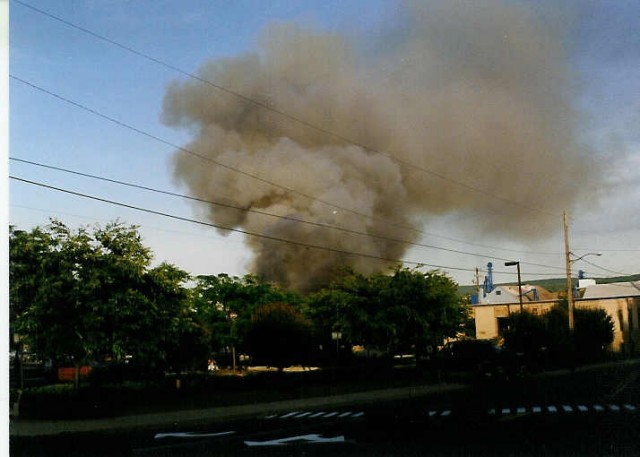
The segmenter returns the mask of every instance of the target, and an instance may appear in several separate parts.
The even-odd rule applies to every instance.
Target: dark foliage
[[[297,364],[305,364],[309,357],[311,345],[311,325],[298,310],[291,305],[282,303],[272,303],[258,307],[253,313],[250,326],[245,339],[246,349],[253,358],[255,364],[262,364],[275,367],[281,370],[286,367]]]
[[[526,312],[512,314],[509,320],[508,327],[503,336],[505,347],[512,351],[524,354],[532,366],[554,366],[597,361],[605,355],[608,346],[613,340],[613,324],[611,318],[604,310],[594,309],[575,309],[574,314],[575,321],[574,330],[570,331],[568,324],[568,312],[563,306],[558,305],[545,314],[537,315]]]

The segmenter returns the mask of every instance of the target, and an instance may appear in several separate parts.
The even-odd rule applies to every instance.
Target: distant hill
[[[550,279],[527,281],[522,282],[524,283],[534,285],[538,285],[551,292],[557,292],[566,290],[567,284],[567,278],[553,278],[555,279]],[[600,284],[604,284],[618,282],[623,282],[636,281],[640,280],[640,274],[635,275],[605,278],[589,278],[591,279],[595,279],[596,283]],[[476,290],[475,286],[472,285],[458,286],[458,293],[461,295],[465,295],[474,294]],[[504,285],[510,285],[517,284],[517,282],[505,283],[495,284],[495,286]]]

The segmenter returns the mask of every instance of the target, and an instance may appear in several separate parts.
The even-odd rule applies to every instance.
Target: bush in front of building
[[[597,309],[574,309],[574,328],[571,332],[568,326],[568,311],[560,305],[541,315],[535,315],[526,311],[512,314],[509,318],[507,328],[504,334],[504,346],[511,351],[523,354],[528,365],[532,369],[541,369],[571,365],[578,363],[588,363],[600,360],[606,355],[608,347],[612,342],[614,334],[613,323],[610,316],[603,310]]]

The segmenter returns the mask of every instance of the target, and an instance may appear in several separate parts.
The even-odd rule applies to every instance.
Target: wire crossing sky
[[[116,218],[139,225],[158,262],[168,260],[194,274],[253,273],[296,287],[321,281],[336,264],[348,263],[365,273],[388,266],[389,262],[351,261],[334,251],[363,253],[383,259],[402,259],[409,264],[445,265],[460,283],[470,284],[474,268],[516,255],[530,275],[562,270],[562,244],[561,212],[570,212],[572,252],[603,252],[596,266],[603,271],[637,273],[640,219],[634,208],[640,196],[638,137],[640,38],[633,21],[640,9],[634,2],[604,6],[599,2],[505,2],[415,2],[372,1],[284,2],[163,1],[152,4],[101,1],[78,5],[36,0],[11,2],[11,74],[147,134],[142,136],[13,80],[10,84],[10,155],[30,161],[227,204],[228,208],[170,196],[13,161],[10,170],[24,179],[159,212],[238,229],[232,235],[178,222],[159,222],[156,215],[91,202],[17,182],[10,182],[10,222],[23,229],[48,223],[46,215],[77,214],[66,223],[85,224]],[[232,167],[279,185],[280,189],[233,172]],[[269,244],[269,237],[293,240],[292,249]],[[317,250],[310,257],[303,245],[329,246],[334,252]],[[469,250],[467,245],[486,246],[486,256]],[[241,232],[261,233],[265,238],[246,238]],[[344,233],[325,229],[327,225],[340,226]],[[152,229],[159,224],[173,232]]]

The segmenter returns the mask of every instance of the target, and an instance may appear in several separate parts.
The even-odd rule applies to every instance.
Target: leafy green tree
[[[599,359],[606,351],[608,346],[613,342],[614,334],[614,324],[609,314],[604,309],[596,309],[578,308],[574,310],[575,325],[573,337],[578,361],[594,361]]]
[[[192,368],[206,369],[206,363],[209,355],[208,340],[206,330],[200,322],[192,305],[191,294],[185,284],[191,279],[186,272],[168,263],[163,263],[149,271],[146,277],[145,290],[151,301],[156,304],[156,315],[149,316],[156,322],[152,324],[166,330],[162,332],[156,332],[153,337],[146,340],[149,345],[148,349],[164,355],[164,363],[174,371],[179,372]]]
[[[461,330],[468,312],[463,300],[458,297],[456,284],[444,274],[437,272],[422,273],[417,270],[397,267],[391,276],[379,273],[366,277],[351,270],[345,270],[344,274],[329,287],[309,296],[307,303],[307,313],[313,321],[317,332],[325,337],[337,328],[341,332],[346,343],[357,344],[394,353],[409,352],[421,354],[429,344],[440,344],[445,337],[454,336]]]
[[[311,323],[293,305],[282,303],[272,303],[257,306],[252,314],[251,323],[246,335],[245,345],[256,363],[277,367],[281,372],[285,367],[297,364],[304,364],[308,359],[311,349]]]
[[[454,337],[460,332],[466,319],[467,311],[464,300],[459,297],[457,291],[457,284],[444,274],[436,271],[422,273],[416,270],[404,268],[397,268],[384,292],[384,300],[393,311],[390,320],[395,323],[396,331],[393,339],[390,343],[396,352],[412,352],[421,355],[428,344],[439,344],[447,337]]]
[[[92,232],[83,227],[74,231],[58,220],[53,220],[49,226],[28,232],[12,231],[10,241],[10,267],[12,284],[10,294],[12,331],[21,334],[31,351],[42,357],[60,361],[70,360],[76,366],[106,359],[120,361],[131,355],[137,363],[159,367],[166,363],[169,349],[184,326],[185,310],[188,304],[184,290],[184,283],[188,277],[187,273],[165,264],[150,270],[151,252],[142,243],[136,228],[115,222],[102,227],[97,226]]]
[[[570,363],[595,361],[605,353],[607,347],[613,340],[613,323],[610,316],[602,309],[582,309],[578,308],[574,309],[575,324],[572,332],[568,326],[568,310],[560,303],[543,315],[534,315],[526,311],[512,314],[509,320],[509,329],[504,333],[505,346],[511,350],[523,353],[532,361],[546,364],[559,365]]]
[[[301,299],[297,294],[280,289],[273,285],[261,282],[256,276],[248,275],[241,277],[230,276],[226,274],[198,276],[192,292],[192,305],[198,316],[199,323],[207,334],[209,349],[213,352],[223,349],[233,350],[237,347],[243,348],[244,338],[251,324],[251,317],[254,310],[257,306],[276,302],[299,303]]]
[[[505,346],[514,351],[529,354],[534,354],[550,348],[551,336],[546,322],[544,316],[538,316],[526,311],[513,313],[509,318],[509,324],[503,336]]]

